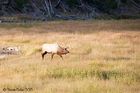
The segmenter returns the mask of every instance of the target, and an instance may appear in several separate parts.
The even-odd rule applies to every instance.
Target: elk
[[[51,57],[51,61],[53,58],[54,54],[57,54],[58,55],[63,59],[62,55],[65,54],[65,55],[70,52],[66,49],[70,48],[66,46],[66,48],[63,48],[56,43],[52,44],[43,44],[42,47],[42,51],[41,56],[42,54],[42,61],[44,59],[44,55],[47,54],[52,54]],[[66,45],[66,44],[65,43],[65,45]]]

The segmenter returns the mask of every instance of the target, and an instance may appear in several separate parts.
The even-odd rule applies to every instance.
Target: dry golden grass
[[[17,89],[16,92],[43,93],[105,93],[139,93],[140,91],[140,43],[140,20],[111,20],[109,21],[65,21],[42,23],[43,22],[33,23],[4,23],[0,24],[0,44],[4,46],[9,45],[16,45],[23,46],[23,49],[20,51],[21,55],[10,55],[10,57],[0,58],[0,92],[4,92],[2,88],[6,88],[9,93],[8,88],[11,89]],[[45,43],[52,43],[57,42],[64,47],[62,42],[66,42],[70,46],[69,50],[70,54],[64,56],[64,61],[56,54],[51,62],[51,55],[45,55],[45,59],[43,62],[41,59],[41,46]],[[23,91],[18,91],[17,87],[25,90]],[[23,54],[26,49],[27,51],[25,55]],[[28,89],[34,91],[27,91],[26,87]]]

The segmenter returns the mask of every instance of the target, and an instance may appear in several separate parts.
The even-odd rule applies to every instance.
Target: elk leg
[[[57,54],[62,58],[63,61],[63,58],[61,54]]]
[[[47,52],[46,50],[43,54],[42,52],[42,60],[44,60],[44,55],[48,53]]]
[[[55,54],[52,54],[51,59],[52,60],[54,55]]]

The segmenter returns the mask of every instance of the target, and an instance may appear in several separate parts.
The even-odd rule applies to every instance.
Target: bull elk
[[[41,56],[42,54],[42,61],[44,59],[44,55],[47,54],[52,54],[51,57],[51,61],[53,58],[54,54],[57,54],[58,55],[63,59],[62,55],[65,54],[65,55],[70,52],[66,49],[70,48],[66,46],[66,48],[63,48],[56,43],[52,44],[43,44],[42,47],[42,51]],[[66,44],[65,43],[65,45],[66,45]]]

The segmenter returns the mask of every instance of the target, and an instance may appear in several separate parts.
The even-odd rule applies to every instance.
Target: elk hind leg
[[[46,50],[43,54],[42,52],[42,60],[44,60],[44,55],[48,53],[47,52]]]
[[[54,54],[51,55],[51,61],[53,58]]]

